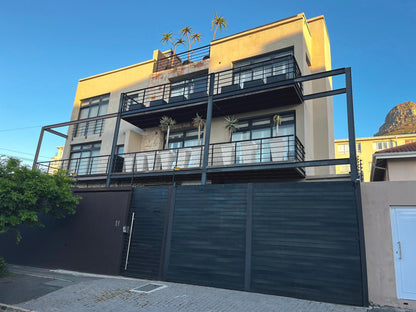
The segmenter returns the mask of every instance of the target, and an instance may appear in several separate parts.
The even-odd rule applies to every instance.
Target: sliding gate
[[[366,260],[360,253],[359,219],[357,210],[355,186],[350,182],[304,182],[293,183],[239,184],[136,188],[133,193],[131,208],[132,231],[126,238],[121,273],[128,276],[257,292],[329,302],[357,305],[366,305],[366,285],[361,263]]]

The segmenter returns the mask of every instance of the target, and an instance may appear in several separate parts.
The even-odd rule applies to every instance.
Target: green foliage
[[[7,264],[5,260],[3,259],[5,258],[0,257],[0,278],[2,277],[6,277],[8,275]]]
[[[31,226],[44,226],[39,219],[39,215],[48,215],[57,218],[62,218],[75,213],[75,209],[80,199],[72,194],[71,188],[73,185],[73,180],[68,176],[66,171],[58,170],[55,174],[50,175],[37,169],[33,170],[21,165],[18,159],[4,157],[0,157],[0,233],[4,233],[12,230],[16,232],[16,239],[18,243],[21,239],[21,235],[18,229],[19,225],[23,224]]]
[[[229,141],[231,141],[232,135],[238,128],[238,126],[239,120],[234,116],[225,116],[224,118],[226,123],[225,127],[228,132],[229,136]]]
[[[220,29],[220,33],[221,32],[223,28],[226,32],[228,24],[223,16],[218,16],[215,10],[215,16],[213,20],[212,21],[212,25],[211,29],[215,28],[213,38],[212,40],[215,40],[216,33],[218,28]]]

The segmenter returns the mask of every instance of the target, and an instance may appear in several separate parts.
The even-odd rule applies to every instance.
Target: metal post
[[[38,159],[42,142],[45,129],[45,127],[42,127],[38,142],[38,143],[35,155],[32,167],[33,171],[36,167],[36,166]]]
[[[110,185],[111,179],[111,174],[113,167],[117,143],[119,130],[121,121],[121,116],[122,106],[124,101],[125,93],[121,93],[119,106],[114,133],[112,146],[110,158],[109,163],[109,169],[107,173],[106,186],[107,187],[111,186]]]
[[[357,161],[356,152],[355,128],[354,121],[353,99],[352,88],[352,83],[351,68],[345,68],[346,90],[347,104],[348,126],[349,145],[350,155],[350,160],[351,180],[354,181],[358,179]]]
[[[210,135],[211,130],[212,114],[213,101],[214,81],[214,76],[213,72],[210,76],[209,93],[208,97],[207,114],[206,125],[204,133],[205,137],[204,148],[202,171],[201,183],[202,185],[206,185],[207,177],[207,169],[209,153]]]

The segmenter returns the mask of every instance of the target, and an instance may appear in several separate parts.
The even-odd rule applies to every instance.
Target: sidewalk
[[[368,311],[377,312],[405,311],[388,308],[368,308],[348,306],[317,302],[276,296],[253,293],[174,283],[86,274],[66,271],[41,269],[14,265],[10,265],[9,270],[13,273],[11,277],[0,279],[0,303],[2,303],[40,312],[55,312],[59,311],[78,312],[109,311],[132,312],[143,311],[172,312],[176,311],[191,312],[217,311],[238,312],[292,311],[325,312],[364,312]],[[2,310],[0,304],[0,311],[14,311],[12,310]]]

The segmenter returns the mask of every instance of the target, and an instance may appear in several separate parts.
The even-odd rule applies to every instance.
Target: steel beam
[[[209,152],[210,138],[212,118],[213,101],[214,83],[215,79],[214,78],[215,75],[212,73],[210,76],[209,90],[207,110],[206,125],[204,131],[204,146],[203,161],[202,168],[201,185],[205,185],[207,181],[207,171]]]
[[[112,113],[106,115],[98,116],[85,119],[80,119],[67,122],[66,122],[55,124],[44,126],[45,130],[47,129],[51,129],[56,128],[68,126],[77,124],[91,121],[103,119],[107,119],[117,117],[118,113]]]
[[[317,73],[304,76],[298,77],[294,79],[294,82],[299,83],[297,82],[301,82],[308,81],[318,79],[335,76],[345,74],[346,70],[346,68],[339,68],[341,69],[336,69],[334,70]]]
[[[312,94],[304,95],[303,94],[303,99],[304,101],[318,98],[332,96],[346,93],[346,88],[339,88],[341,89],[337,89],[329,91],[321,92]]]
[[[356,148],[355,126],[354,121],[353,97],[352,90],[352,82],[351,67],[346,68],[345,76],[347,93],[346,94],[347,106],[348,128],[349,145],[350,157],[350,161],[351,179],[354,181],[358,179],[357,159]]]
[[[111,176],[114,160],[115,153],[117,144],[118,136],[121,120],[121,112],[125,94],[121,93],[120,97],[119,108],[117,115],[116,123],[114,131],[112,146],[110,158],[109,162],[109,166],[107,172],[106,187],[109,187],[111,182]]]
[[[33,171],[36,167],[36,166],[38,159],[42,143],[44,133],[45,129],[45,127],[43,127],[41,128],[41,132],[40,134],[36,151],[32,167]]]
[[[49,132],[58,136],[62,137],[66,139],[68,138],[68,136],[64,134],[54,130],[47,128],[46,127],[45,131]]]

